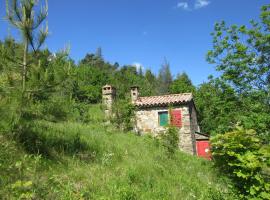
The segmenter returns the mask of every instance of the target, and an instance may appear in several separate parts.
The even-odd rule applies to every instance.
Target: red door
[[[197,153],[198,156],[201,157],[202,157],[208,160],[211,160],[211,156],[210,147],[209,141],[196,141]]]

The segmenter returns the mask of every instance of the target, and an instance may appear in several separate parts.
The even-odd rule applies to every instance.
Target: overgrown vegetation
[[[130,98],[126,98],[128,99],[117,100],[113,103],[112,110],[112,114],[110,118],[110,120],[117,128],[121,130],[128,131],[132,130],[134,127],[135,113],[135,109],[134,105],[131,104],[131,102]]]
[[[237,130],[223,134],[218,135],[212,139],[213,156],[216,166],[220,168],[221,171],[225,173],[232,178],[234,184],[239,190],[239,198],[258,199],[270,199],[270,175],[269,171],[270,161],[270,149],[269,145],[263,145],[262,142],[254,130],[246,130],[238,126]]]
[[[129,132],[124,134],[110,125],[106,125],[99,105],[88,106],[91,116],[88,124],[65,122],[57,123],[41,121],[36,123],[39,132],[31,132],[39,137],[35,142],[28,136],[24,138],[25,143],[11,142],[6,135],[0,135],[0,175],[1,179],[0,196],[5,199],[17,199],[27,196],[34,199],[156,199],[179,199],[179,195],[185,199],[214,199],[234,199],[231,189],[227,187],[229,180],[224,177],[220,177],[210,162],[175,151],[173,158],[168,158],[167,150],[161,142],[157,142],[149,137],[141,137]],[[40,148],[40,153],[47,151],[47,156],[40,154],[29,154],[29,149],[32,150],[33,146]]]
[[[269,187],[270,95],[269,38],[270,4],[262,7],[260,23],[252,21],[251,27],[233,25],[229,27],[223,22],[217,23],[213,35],[213,49],[206,54],[208,61],[216,65],[216,69],[221,73],[220,77],[214,78],[210,76],[209,81],[197,87],[194,86],[186,73],[180,73],[174,80],[171,73],[169,62],[165,60],[157,76],[149,70],[138,69],[134,66],[121,66],[117,63],[111,64],[105,61],[100,47],[95,54],[87,54],[77,65],[69,56],[67,49],[55,54],[41,48],[47,36],[48,28],[38,33],[39,28],[45,22],[47,14],[47,5],[38,13],[40,2],[32,0],[7,0],[7,21],[14,25],[21,32],[22,42],[17,42],[10,36],[0,43],[0,197],[4,199],[175,199],[188,199],[269,199]],[[146,137],[139,137],[129,132],[133,126],[134,108],[129,102],[130,86],[139,85],[141,96],[186,92],[193,92],[199,116],[199,122],[203,131],[214,136],[212,148],[215,164],[220,171],[216,172],[212,163],[176,151],[178,137],[174,128],[169,128],[161,141]],[[101,87],[106,84],[113,84],[117,89],[117,101],[113,107],[112,125],[105,123],[101,104]],[[238,123],[244,128],[239,130],[235,128]],[[231,178],[231,184],[223,174]]]
[[[165,148],[167,152],[168,157],[172,157],[174,155],[178,148],[179,141],[179,137],[178,132],[179,132],[177,128],[170,126],[169,126],[166,131],[162,136],[162,139],[163,145]]]

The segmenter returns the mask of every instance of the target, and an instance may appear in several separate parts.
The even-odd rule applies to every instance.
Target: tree
[[[74,91],[74,95],[76,99],[80,102],[89,103],[96,103],[101,101],[101,88],[106,84],[108,84],[109,75],[110,74],[105,71],[98,68],[92,67],[86,66],[88,65],[84,65],[80,64],[75,70],[76,70],[76,90]]]
[[[269,36],[270,32],[270,3],[269,5],[263,6],[261,10],[261,22],[259,23],[252,20],[251,23],[251,27],[233,25],[228,27],[224,21],[215,25],[215,32],[212,33],[213,39],[213,50],[210,50],[207,55],[207,60],[211,63],[215,64],[218,71],[222,72],[222,78],[227,81],[235,87],[239,93],[255,90],[260,90],[269,91],[270,65],[270,40]]]
[[[269,170],[270,146],[263,145],[261,141],[254,130],[246,130],[241,127],[236,127],[236,130],[222,134],[216,136],[211,139],[212,153],[213,158],[217,167],[228,176],[231,178],[232,182],[239,192],[239,199],[259,199],[263,200],[270,199],[269,174]]]
[[[210,79],[208,83],[204,83],[199,86],[196,92],[195,101],[196,106],[198,113],[198,119],[202,132],[207,133],[214,135],[218,133],[224,133],[233,129],[237,123],[237,117],[240,110],[239,100],[236,95],[234,89],[229,85],[217,79]]]
[[[184,71],[182,74],[178,74],[177,77],[172,83],[170,87],[170,93],[195,93],[195,85],[194,87],[190,79],[186,73]]]
[[[208,52],[207,59],[210,63],[215,64],[217,71],[221,72],[219,79],[232,87],[235,91],[240,103],[239,103],[237,119],[246,129],[253,129],[264,138],[264,141],[269,143],[270,137],[270,118],[268,113],[270,112],[270,63],[270,4],[269,4],[262,7],[259,22],[251,21],[251,27],[237,25],[227,26],[224,21],[215,25],[215,30],[212,34],[213,38],[213,49]]]
[[[147,69],[145,73],[144,80],[145,78],[146,86],[145,84],[146,94],[144,95],[148,96],[152,95],[156,95],[157,93],[157,89],[156,84],[157,86],[157,81],[156,76],[152,73],[150,69]]]
[[[158,79],[157,77],[158,85],[158,93],[162,95],[167,94],[169,93],[169,89],[172,82],[172,77],[170,69],[170,65],[168,61],[165,58],[163,63],[159,72]]]
[[[32,0],[12,0],[10,4],[10,0],[6,0],[6,9],[7,19],[14,27],[20,31],[24,48],[22,63],[22,75],[21,73],[22,81],[22,94],[24,94],[26,87],[26,80],[29,63],[27,58],[29,51],[30,46],[35,53],[41,47],[45,40],[48,34],[48,26],[46,25],[45,29],[39,29],[40,25],[44,22],[48,14],[48,10],[47,1],[46,1],[46,7],[42,7],[38,13],[36,8],[34,8],[38,6],[38,1]]]
[[[98,47],[96,51],[95,56],[99,59],[103,60],[102,49],[101,47]]]
[[[139,66],[138,72],[139,76],[143,77],[141,76],[143,76],[143,71],[142,66]]]

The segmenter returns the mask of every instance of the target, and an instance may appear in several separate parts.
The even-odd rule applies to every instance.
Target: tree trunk
[[[23,63],[22,76],[22,91],[24,94],[26,87],[26,83],[27,67],[27,61],[28,45],[28,41],[26,38],[24,49]]]

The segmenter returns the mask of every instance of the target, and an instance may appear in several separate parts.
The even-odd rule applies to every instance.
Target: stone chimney
[[[133,104],[139,97],[139,87],[138,86],[135,86],[131,87],[131,100]]]
[[[105,107],[105,112],[106,116],[109,116],[111,114],[112,110],[112,106],[116,96],[116,90],[113,86],[109,85],[106,85],[102,87],[102,96],[103,104]]]

